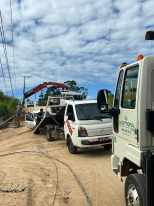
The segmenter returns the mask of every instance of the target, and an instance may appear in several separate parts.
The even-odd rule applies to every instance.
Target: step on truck
[[[33,133],[37,133],[41,131],[45,131],[46,135],[48,141],[52,141],[57,138],[66,139],[66,143],[68,147],[69,153],[73,154],[77,153],[77,148],[88,148],[93,146],[102,145],[106,150],[110,150],[112,146],[112,122],[111,117],[107,114],[101,114],[98,108],[96,100],[84,100],[80,101],[74,100],[73,96],[68,96],[66,97],[73,100],[65,100],[65,106],[64,101],[60,101],[63,97],[59,97],[59,102],[62,102],[62,104],[52,105],[53,99],[58,97],[48,97],[45,117],[39,124],[36,128]],[[57,113],[51,113],[53,107],[57,107],[58,109]]]
[[[154,206],[154,56],[149,56],[143,57],[143,55],[139,55],[137,61],[131,64],[122,63],[118,70],[118,76],[112,109],[108,110],[107,94],[108,95],[107,90],[100,90],[98,93],[97,100],[98,106],[102,113],[112,115],[113,134],[111,164],[112,170],[117,174],[121,181],[123,177],[126,177],[125,184],[125,201],[127,206]],[[146,33],[146,40],[154,40],[154,32],[151,31]]]

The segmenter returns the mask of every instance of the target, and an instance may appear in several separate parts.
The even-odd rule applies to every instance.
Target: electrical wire
[[[21,190],[15,190],[20,186],[18,185],[13,189],[11,191],[11,188],[8,190],[0,189],[0,191],[5,192],[21,192],[25,190],[26,188],[26,187]],[[11,187],[12,187],[13,183],[12,183]]]
[[[57,177],[57,183],[56,190],[54,195],[54,199],[52,205],[53,206],[54,206],[55,200],[57,195],[58,185],[59,180],[58,179],[58,171],[56,163],[52,160],[51,160],[54,165],[55,165]],[[47,154],[49,157],[48,152],[46,149],[47,148],[42,147],[44,146],[39,146],[41,147],[45,150],[46,150]],[[40,152],[41,152],[41,151],[40,150]]]
[[[10,82],[11,87],[12,91],[12,96],[14,96],[13,91],[11,79],[9,65],[8,60],[6,47],[5,38],[3,26],[2,16],[1,13],[1,9],[0,11],[0,16],[1,22],[0,31],[3,45],[5,57],[8,71]]]
[[[4,73],[2,65],[1,59],[0,57],[0,62],[2,71],[4,82],[6,90],[7,95],[8,95],[6,83]]]
[[[35,153],[42,154],[46,156],[51,159],[55,160],[61,163],[67,167],[71,172],[74,176],[79,185],[83,192],[87,200],[89,206],[92,206],[89,198],[81,183],[74,172],[69,165],[68,165],[62,161],[53,157],[49,156],[49,155],[44,153],[40,151],[34,151],[36,150],[32,151],[34,150],[30,151],[30,150],[28,151],[22,151],[10,153],[5,154],[1,155],[0,156],[1,157],[15,154],[26,153]],[[53,204],[51,205],[53,206]]]
[[[16,96],[17,98],[16,84],[16,78],[15,65],[14,51],[14,44],[13,31],[12,17],[12,11],[11,0],[10,1],[10,6],[11,16],[11,20],[12,34],[12,39],[13,53],[14,64],[14,68],[15,82],[15,86]]]

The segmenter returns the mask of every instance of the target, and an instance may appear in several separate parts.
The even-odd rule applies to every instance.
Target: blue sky
[[[154,43],[150,41],[145,41],[145,34],[147,30],[154,30],[154,0],[149,0],[145,1],[141,0],[96,0],[46,0],[42,1],[32,0],[12,0],[12,9],[14,44],[15,70],[14,67],[11,23],[10,0],[1,1],[0,6],[3,22],[8,59],[12,84],[15,97],[22,98],[23,82],[23,76],[31,76],[31,78],[26,78],[26,87],[30,87],[26,91],[41,83],[50,81],[62,83],[68,80],[75,80],[79,86],[84,86],[89,90],[89,94],[88,98],[96,98],[98,90],[102,88],[109,89],[114,93],[115,85],[117,77],[117,70],[120,64],[124,62],[130,63],[134,62],[139,54],[146,56],[154,53]],[[4,53],[2,42],[0,37],[0,55],[3,67],[8,92],[11,96],[11,86]],[[6,92],[3,76],[0,67],[0,89],[4,92]],[[30,98],[35,99],[35,94]],[[37,99],[39,94],[36,95]]]

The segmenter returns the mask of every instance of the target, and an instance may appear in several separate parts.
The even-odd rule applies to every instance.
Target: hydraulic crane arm
[[[46,87],[48,86],[46,85],[54,85],[54,86],[62,88],[68,90],[68,87],[65,85],[61,83],[51,82],[45,82],[42,84],[40,84],[29,91],[24,94],[24,96],[23,105],[25,102],[25,98],[27,98],[32,95],[36,93]]]

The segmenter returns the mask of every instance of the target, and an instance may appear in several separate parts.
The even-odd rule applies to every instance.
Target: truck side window
[[[68,117],[68,113],[72,113],[75,119],[73,107],[72,105],[68,105],[67,112],[66,116],[67,115]]]
[[[122,106],[123,108],[134,109],[136,104],[136,100],[137,84],[138,76],[139,66],[136,66],[132,68],[126,70],[125,75],[123,91],[122,104]]]
[[[121,89],[123,74],[123,70],[121,70],[119,76],[118,82],[115,95],[114,103],[114,107],[119,108],[119,104],[120,98]]]
[[[123,70],[120,71],[120,72],[118,81],[115,95],[114,104],[114,108],[119,108],[119,104],[121,91],[121,88],[123,76]],[[119,114],[117,114],[113,116],[113,127],[115,132],[118,133]]]

